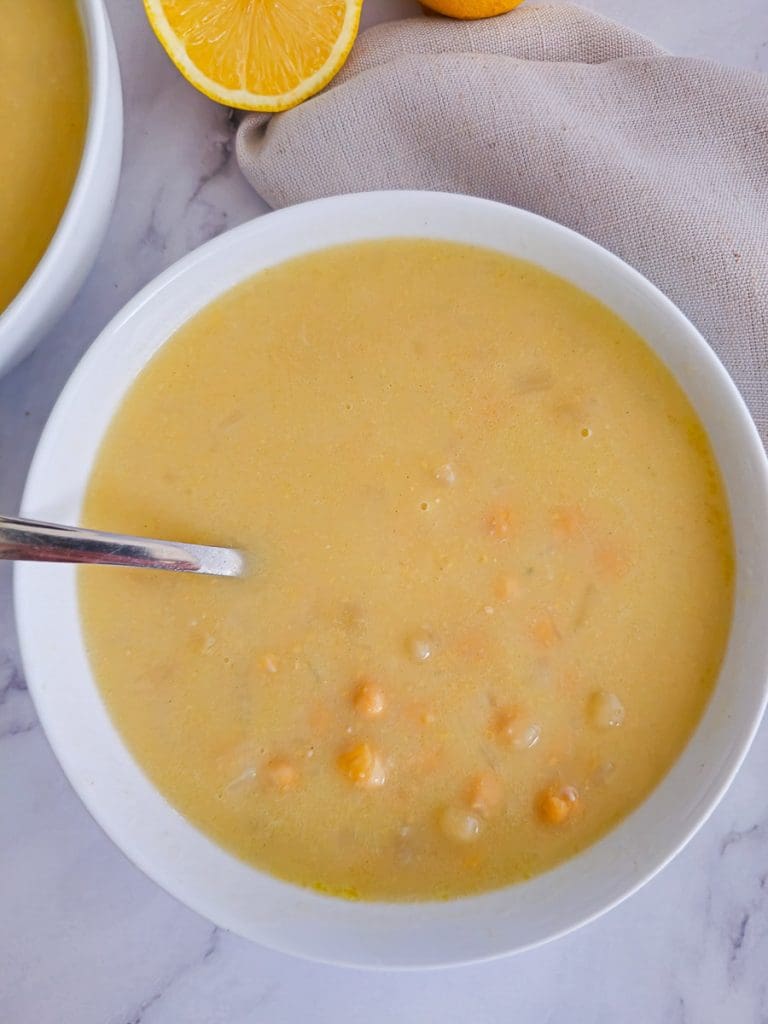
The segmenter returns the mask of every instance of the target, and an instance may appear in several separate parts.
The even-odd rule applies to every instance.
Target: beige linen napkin
[[[338,193],[376,189],[409,188],[465,192],[524,207],[576,229],[615,252],[645,274],[688,314],[723,359],[749,404],[765,442],[768,438],[768,78],[748,71],[730,69],[705,60],[672,57],[640,35],[576,6],[526,6],[499,18],[467,23],[427,17],[379,26],[361,34],[343,71],[323,93],[293,110],[269,119],[261,115],[246,116],[237,135],[237,156],[243,172],[261,196],[275,207]]]

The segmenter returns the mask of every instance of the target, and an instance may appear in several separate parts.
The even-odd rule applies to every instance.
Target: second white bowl
[[[122,154],[123,126],[122,96],[117,55],[103,0],[77,0],[86,41],[89,70],[89,114],[82,158],[73,190],[53,238],[38,265],[10,304],[0,315],[0,375],[8,371],[30,352],[36,343],[71,302],[92,266],[108,225],[118,184]]]

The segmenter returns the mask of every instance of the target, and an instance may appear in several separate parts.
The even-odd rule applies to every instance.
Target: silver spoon
[[[246,559],[244,553],[235,549],[199,545],[129,536],[31,520],[0,516],[0,559],[13,560],[113,565],[232,577],[245,575]]]

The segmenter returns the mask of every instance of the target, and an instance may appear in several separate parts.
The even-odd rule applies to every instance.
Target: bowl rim
[[[112,88],[117,59],[107,13],[101,0],[75,0],[85,44],[88,69],[88,114],[81,156],[72,189],[55,230],[41,258],[12,300],[0,313],[0,368],[7,362],[10,367],[27,352],[25,347],[27,334],[34,334],[46,320],[49,310],[58,299],[56,280],[74,241],[82,230],[83,222],[92,219],[90,187],[102,170],[102,144],[108,133],[110,118],[119,117],[122,138],[122,101],[116,111],[112,95]]]
[[[151,304],[159,305],[179,284],[246,240],[257,245],[263,238],[334,219],[339,223],[363,219],[372,205],[380,210],[381,228],[367,237],[402,237],[402,232],[387,232],[387,211],[408,207],[416,218],[449,211],[494,217],[551,234],[561,243],[577,247],[623,281],[641,305],[654,306],[682,341],[696,352],[697,370],[712,380],[723,408],[734,418],[756,492],[755,504],[768,510],[768,460],[744,401],[719,360],[692,324],[654,285],[618,257],[572,230],[529,212],[483,199],[436,192],[389,191],[330,197],[267,214],[215,238],[175,263],[141,290],[106,327],[81,360],[63,390],[43,432],[31,466],[23,500],[22,514],[38,516],[51,492],[45,474],[60,454],[60,427],[75,416],[76,394],[122,331]],[[449,966],[491,960],[538,946],[575,930],[616,906],[656,875],[701,828],[728,788],[752,743],[768,699],[768,637],[762,640],[757,663],[759,676],[738,733],[719,757],[717,770],[703,797],[693,794],[694,806],[683,824],[669,826],[674,839],[660,847],[626,853],[635,859],[633,878],[543,935],[510,945],[496,938],[465,954],[410,953],[402,958],[365,949],[366,937],[359,933],[343,953],[325,949],[322,931],[305,940],[252,932],[233,913],[226,913],[201,891],[193,891],[124,834],[93,794],[92,781],[77,763],[64,727],[49,714],[39,640],[40,602],[45,600],[42,567],[18,562],[14,574],[14,596],[21,653],[31,695],[49,741],[70,782],[100,826],[138,867],[183,903],[219,925],[282,952],[337,965],[409,969]],[[469,909],[535,883],[537,879],[510,887],[443,903],[353,904],[374,916],[373,908],[398,908],[393,920],[413,925],[420,909],[442,907],[442,919],[460,926]],[[366,919],[350,913],[346,902],[300,889],[249,867],[276,890],[283,890],[278,900],[332,903],[345,920],[342,930]],[[536,877],[559,883],[571,868],[624,829],[653,801],[678,769],[679,761],[647,799],[606,837],[557,868]],[[326,240],[312,237],[302,251],[325,249]],[[768,529],[757,524],[763,549],[768,550]],[[239,277],[242,281],[260,270],[249,266]],[[413,230],[412,237],[437,237],[428,231]],[[168,819],[182,817],[166,803]],[[144,366],[153,352],[146,352],[140,360]],[[283,261],[267,257],[265,266]],[[762,596],[766,574],[759,577]],[[232,863],[236,859],[216,847]],[[100,702],[94,680],[89,681]]]

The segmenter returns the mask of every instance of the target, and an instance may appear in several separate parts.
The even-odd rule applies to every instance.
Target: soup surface
[[[238,581],[102,568],[81,571],[81,608],[90,656],[108,708],[139,763],[176,808],[224,847],[278,876],[333,893],[372,899],[446,898],[523,880],[582,850],[638,805],[679,756],[710,695],[726,643],[732,605],[732,545],[724,492],[703,429],[676,382],[638,336],[596,300],[539,268],[491,251],[423,240],[390,240],[326,250],[261,272],[198,314],[163,347],[132,386],[105,439],[87,494],[83,520],[92,527],[242,547],[253,553],[256,572]]]
[[[88,111],[88,88],[85,44],[74,0],[0,0],[0,187],[0,313],[9,305],[40,261],[58,225],[73,186],[81,158]]]

